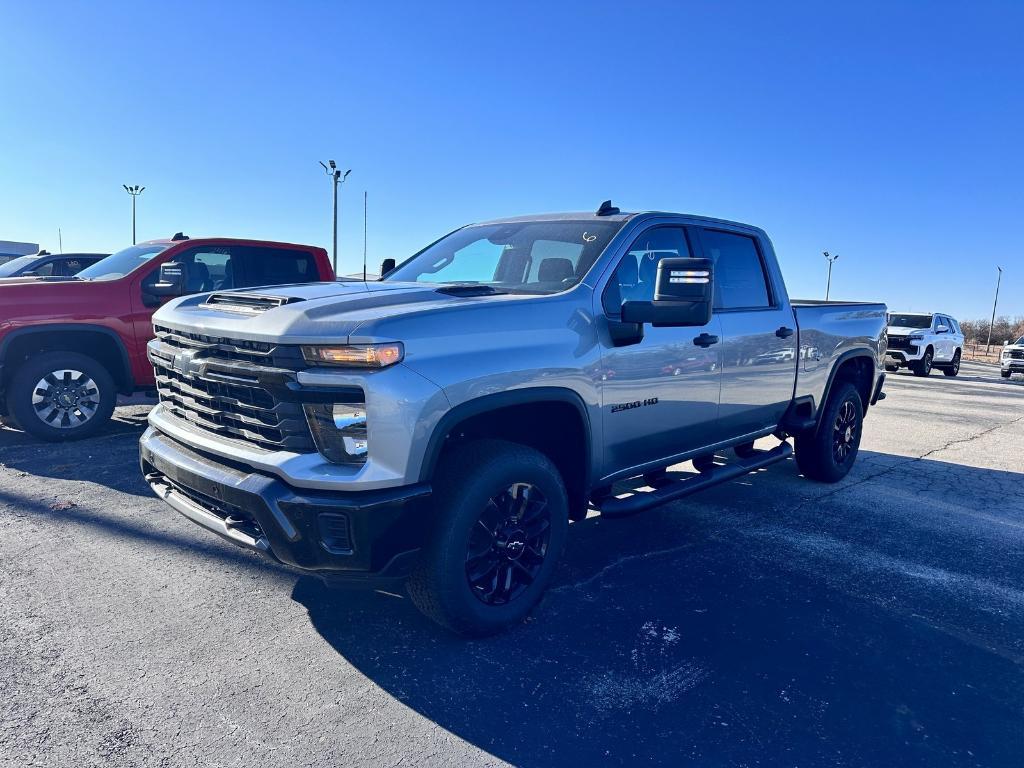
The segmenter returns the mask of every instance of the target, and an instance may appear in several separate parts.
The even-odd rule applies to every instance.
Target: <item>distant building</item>
[[[38,253],[40,249],[39,244],[10,241],[4,241],[0,240],[0,264],[18,256],[30,255]]]

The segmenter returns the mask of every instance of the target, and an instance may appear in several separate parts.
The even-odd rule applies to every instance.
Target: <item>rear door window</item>
[[[230,270],[236,288],[314,282],[320,280],[313,255],[307,251],[292,249],[273,248],[253,246],[233,246],[231,252]]]
[[[700,235],[705,257],[713,259],[714,265],[714,277],[715,309],[759,309],[771,306],[768,278],[755,240],[749,236],[709,229],[702,229]]]

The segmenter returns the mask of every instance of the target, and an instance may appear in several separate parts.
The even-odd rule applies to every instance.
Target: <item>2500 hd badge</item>
[[[640,401],[635,401],[627,403],[616,404],[612,406],[611,413],[615,413],[645,406],[655,405],[659,402],[657,396]]]

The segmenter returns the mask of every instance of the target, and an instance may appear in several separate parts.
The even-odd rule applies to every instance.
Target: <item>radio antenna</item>
[[[367,202],[368,194],[366,190],[364,190],[364,237],[363,260],[363,278],[364,284],[367,280]]]

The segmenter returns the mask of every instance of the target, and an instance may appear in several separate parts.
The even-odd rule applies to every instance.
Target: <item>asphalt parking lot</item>
[[[889,375],[886,400],[869,414],[859,465],[836,487],[801,479],[791,461],[653,512],[625,520],[590,519],[574,525],[556,584],[529,622],[499,638],[469,642],[449,636],[421,617],[401,594],[335,590],[218,541],[156,501],[140,478],[135,457],[147,407],[127,405],[102,435],[78,444],[46,446],[8,429],[0,432],[0,762],[13,766],[274,766],[521,765],[1020,766],[1024,743],[1024,380],[1001,381],[992,367],[965,363],[959,378]]]

